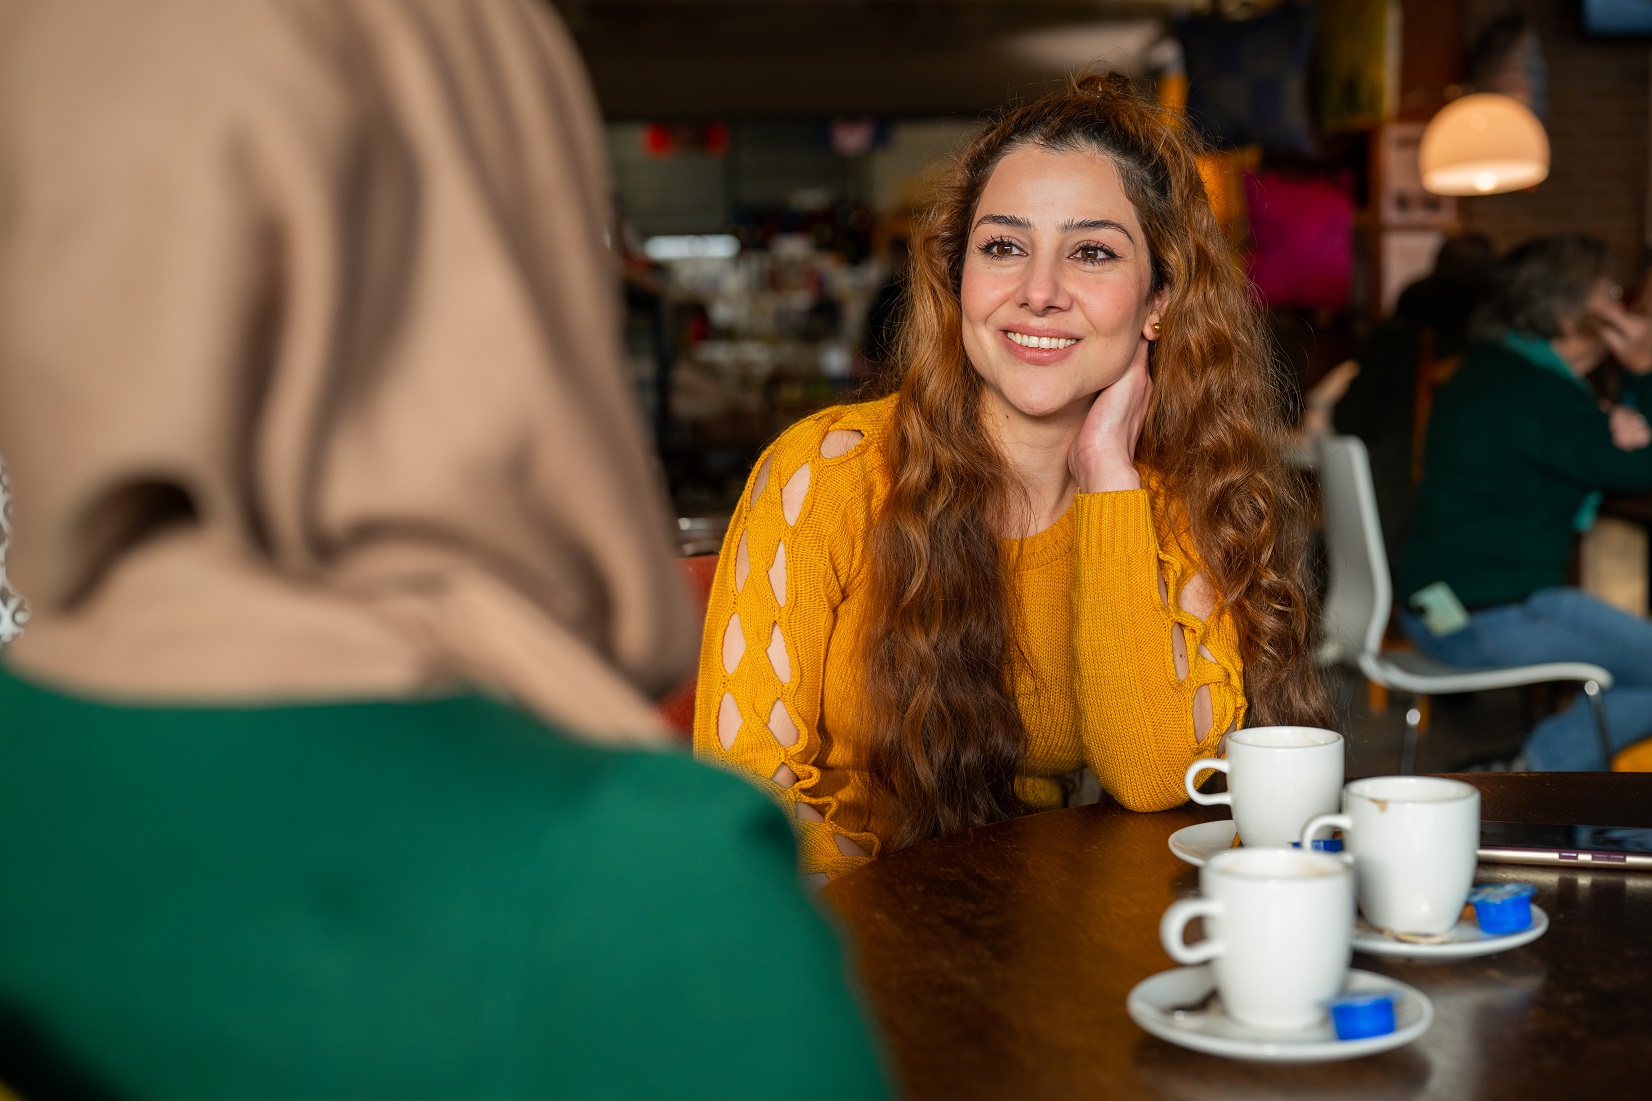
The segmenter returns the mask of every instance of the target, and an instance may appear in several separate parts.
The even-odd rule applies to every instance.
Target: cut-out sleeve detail
[[[859,551],[854,531],[846,530],[844,510],[871,490],[860,454],[864,432],[836,432],[853,438],[847,447],[825,440],[832,432],[829,411],[794,425],[759,461],[730,525],[710,595],[696,696],[695,751],[698,756],[746,775],[783,805],[796,828],[801,871],[835,876],[871,858],[878,849],[874,835],[836,823],[838,783],[820,784],[823,770],[822,690],[828,641]]]
[[[781,542],[776,549],[774,561],[768,572],[768,579],[777,605],[783,607],[786,602],[787,583],[786,552],[785,543]]]
[[[1181,587],[1178,601],[1180,610],[1202,621],[1209,617],[1216,606],[1214,592],[1202,573],[1195,573]],[[1213,723],[1213,708],[1210,685],[1201,683],[1193,694],[1191,720],[1196,739],[1202,744],[1208,739]],[[1174,670],[1178,681],[1185,681],[1191,671],[1187,642],[1187,632],[1182,623],[1172,618],[1170,629]],[[1169,588],[1165,578],[1165,569],[1162,560],[1158,572],[1158,588],[1161,604],[1169,607]],[[1197,651],[1207,660],[1214,663],[1215,659],[1207,647],[1201,644]]]
[[[743,531],[737,548],[734,581],[736,591],[743,589],[750,570],[748,539]]]
[[[776,676],[782,684],[789,684],[792,679],[792,668],[790,659],[787,653],[785,636],[777,622],[772,630],[770,643],[766,652]]]
[[[716,730],[719,743],[725,753],[732,750],[742,724],[738,704],[732,693],[725,692],[722,696],[719,705]]]
[[[739,615],[736,613],[729,618],[724,633],[722,648],[722,659],[725,671],[731,674],[735,672],[746,649],[746,644]]]
[[[853,857],[869,857],[869,853],[849,837],[843,834],[837,834],[834,838],[835,845],[843,855]]]
[[[786,524],[791,525],[796,523],[807,495],[811,479],[811,470],[808,464],[803,464],[787,480],[782,491],[782,514]]]
[[[770,733],[781,746],[789,748],[796,745],[800,734],[799,729],[781,701],[777,699],[770,711],[767,723]]]
[[[849,430],[835,429],[827,433],[820,447],[820,452],[823,458],[838,458],[852,450],[864,437],[864,433],[857,430]]]
[[[1077,499],[1073,604],[1074,677],[1085,760],[1107,791],[1122,804],[1134,810],[1162,810],[1187,801],[1183,778],[1188,763],[1215,755],[1222,739],[1209,736],[1242,722],[1245,706],[1237,634],[1230,612],[1219,606],[1203,619],[1184,609],[1180,598],[1198,572],[1197,563],[1161,546],[1153,516],[1161,503],[1147,489],[1082,495]],[[1186,595],[1209,608],[1214,594],[1195,588]],[[1209,699],[1209,719],[1205,717],[1201,692]]]

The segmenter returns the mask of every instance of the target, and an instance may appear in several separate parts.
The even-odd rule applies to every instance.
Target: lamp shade
[[[1460,97],[1439,111],[1424,130],[1419,149],[1419,165],[1423,186],[1430,192],[1445,195],[1487,195],[1523,189],[1540,183],[1549,174],[1550,146],[1543,125],[1525,105],[1506,95],[1483,93]]]

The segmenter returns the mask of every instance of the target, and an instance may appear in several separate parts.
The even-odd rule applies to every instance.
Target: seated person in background
[[[1413,439],[1417,394],[1417,372],[1426,339],[1430,342],[1430,358],[1435,364],[1462,356],[1469,344],[1469,323],[1490,291],[1496,254],[1488,238],[1470,234],[1447,239],[1440,247],[1429,275],[1404,289],[1391,316],[1376,328],[1358,351],[1360,371],[1331,415],[1336,433],[1359,437],[1367,446],[1372,469],[1373,485],[1389,563],[1398,563],[1413,508]]]
[[[749,774],[797,817],[806,873],[833,876],[885,851],[1063,802],[1063,777],[1086,765],[1124,806],[1149,811],[1183,803],[1186,766],[1221,751],[1224,733],[1241,724],[1330,720],[1309,650],[1309,599],[1302,582],[1304,493],[1283,459],[1284,432],[1256,311],[1207,205],[1188,133],[1118,78],[1091,76],[988,124],[959,159],[949,194],[915,240],[892,396],[826,410],[792,427],[760,459],[732,520],[712,591],[697,692],[696,752]]]
[[[1405,629],[1425,655],[1457,666],[1482,667],[1572,660],[1607,667],[1617,683],[1604,697],[1612,739],[1620,746],[1652,736],[1652,625],[1564,585],[1575,533],[1590,526],[1602,492],[1652,490],[1652,434],[1640,412],[1620,406],[1602,409],[1584,379],[1611,353],[1630,372],[1626,390],[1645,408],[1652,408],[1652,326],[1618,304],[1606,275],[1606,247],[1593,237],[1561,236],[1532,241],[1511,251],[1498,265],[1495,289],[1475,329],[1479,342],[1436,398],[1428,431],[1425,467],[1414,523],[1397,572]],[[1536,726],[1515,765],[1536,770],[1604,769],[1588,708],[1579,702]]]
[[[886,1094],[833,937],[800,891],[786,821],[747,785],[669,750],[645,695],[668,688],[692,658],[694,629],[619,346],[601,133],[575,50],[544,5],[523,0],[0,0],[0,162],[6,165],[0,274],[0,444],[13,480],[12,580],[34,610],[0,671],[0,1074],[21,1096],[197,1099],[882,1097]],[[817,1064],[797,1074],[796,1035],[805,1024]]]

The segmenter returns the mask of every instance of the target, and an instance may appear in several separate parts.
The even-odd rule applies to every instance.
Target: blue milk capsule
[[[1341,852],[1345,849],[1343,839],[1339,837],[1330,837],[1328,838],[1316,838],[1311,841],[1312,851],[1335,853]],[[1301,841],[1294,841],[1290,843],[1292,848],[1301,849]]]
[[[1396,1030],[1395,1004],[1396,994],[1391,991],[1343,994],[1326,1003],[1338,1040],[1349,1041],[1390,1034]]]
[[[1479,886],[1469,893],[1468,900],[1475,906],[1476,918],[1482,932],[1492,935],[1511,934],[1529,929],[1532,924],[1531,901],[1536,889],[1531,885],[1522,882]]]

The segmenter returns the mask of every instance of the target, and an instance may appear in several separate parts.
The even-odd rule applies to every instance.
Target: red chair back
[[[664,722],[688,740],[692,737],[697,676],[697,668],[658,705],[657,711]],[[683,557],[679,561],[703,622],[719,556],[715,553]]]

